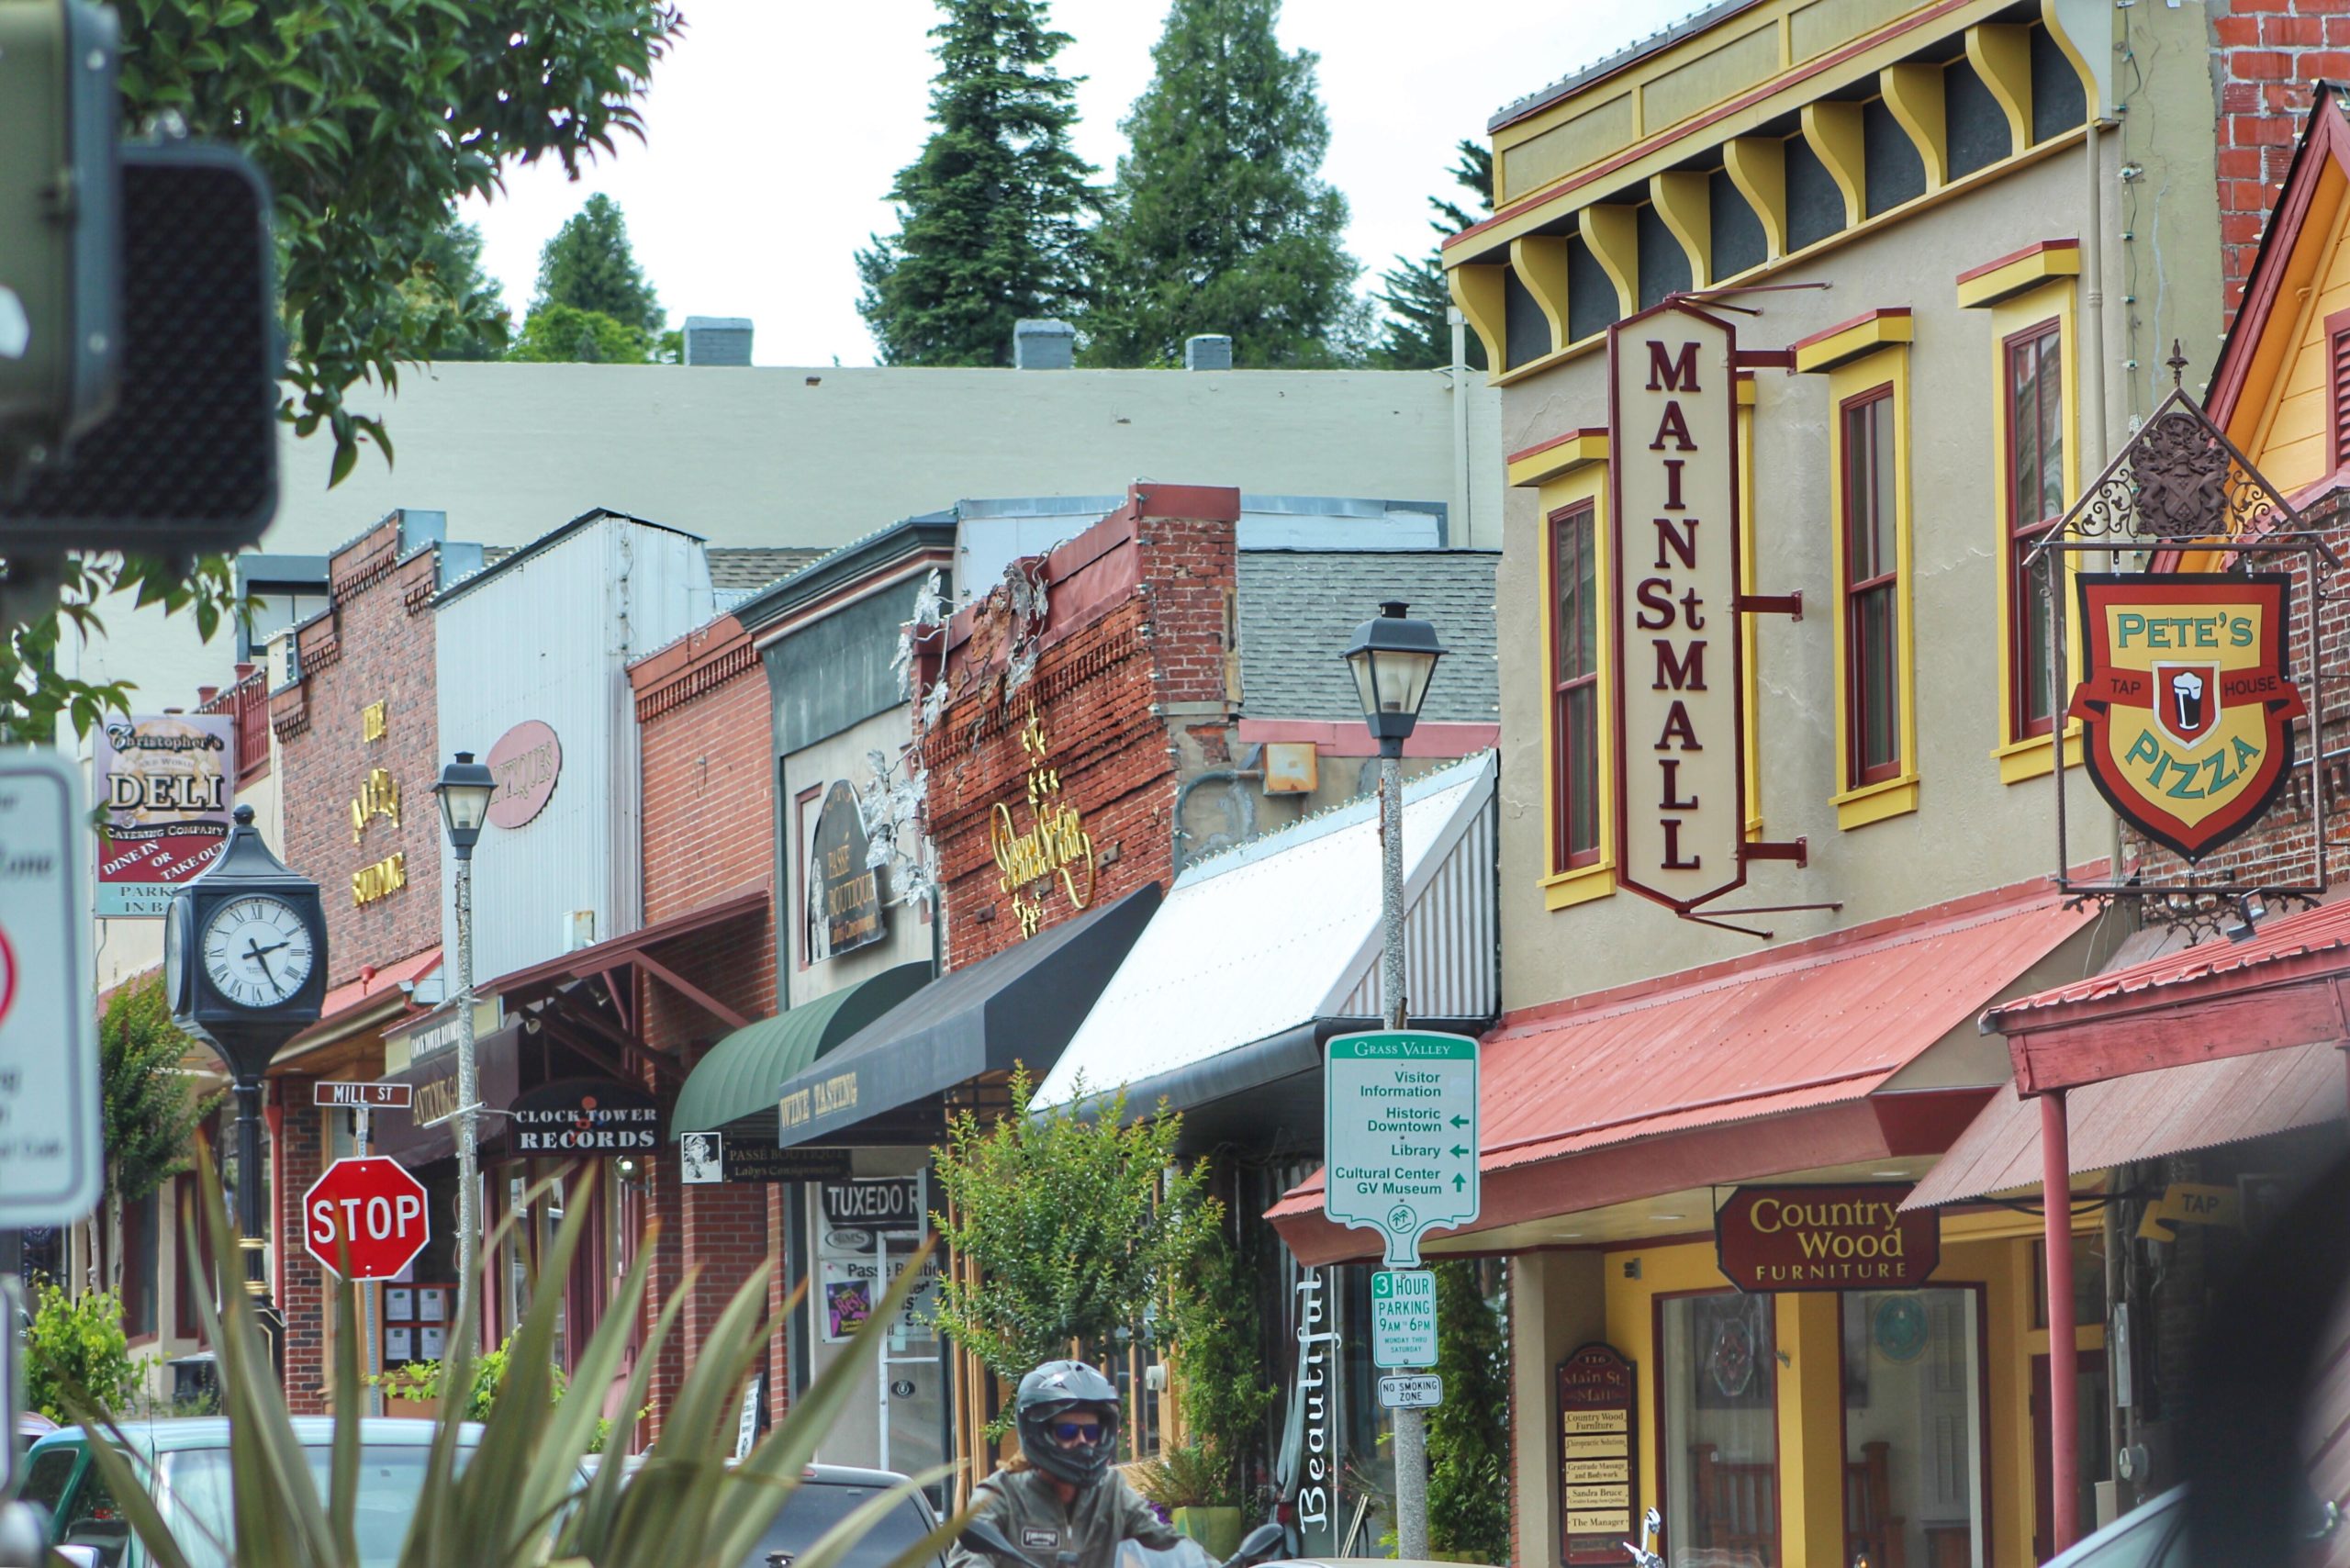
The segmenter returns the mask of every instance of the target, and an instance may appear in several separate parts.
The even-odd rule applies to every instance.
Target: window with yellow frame
[[[1614,658],[1605,439],[1585,438],[1587,460],[1540,484],[1543,670],[1543,769],[1545,784],[1545,902],[1552,911],[1602,897],[1614,891],[1612,670]]]
[[[1999,643],[1999,733],[1993,751],[2005,782],[2014,783],[2050,773],[2061,698],[2078,662],[2074,638],[2068,634],[2065,678],[2058,681],[2051,668],[2050,599],[2040,588],[2048,581],[2046,563],[2024,566],[2033,543],[2061,517],[2079,492],[2074,278],[2063,275],[2001,299],[1991,307],[1995,411],[1993,453]],[[2056,592],[2070,592],[2073,567],[2067,560],[2058,577]],[[2077,728],[2066,725],[2067,766],[2076,760]]]
[[[1909,346],[1898,342],[1839,364],[1830,372],[1835,616],[1833,632],[1839,790],[1834,799],[1841,828],[1848,830],[1917,810],[1919,788],[1916,731],[1909,427]]]

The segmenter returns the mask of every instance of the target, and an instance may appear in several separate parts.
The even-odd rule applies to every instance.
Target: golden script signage
[[[2082,574],[2077,582],[2084,666],[2068,714],[2085,726],[2083,755],[2094,784],[2120,817],[2192,862],[2245,831],[2264,814],[2291,772],[2295,749],[2291,723],[2306,708],[2285,666],[2291,580],[2286,574]]]
[[[1024,936],[1033,935],[1040,925],[1051,881],[1058,877],[1072,909],[1082,911],[1092,902],[1096,870],[1092,844],[1076,810],[1062,801],[1058,772],[1050,763],[1047,738],[1032,707],[1026,723],[1016,735],[1029,764],[1026,783],[1027,828],[1016,828],[1011,803],[996,803],[990,824],[990,849],[999,871],[999,884]]]
[[[1716,1215],[1716,1237],[1720,1270],[1743,1292],[1911,1290],[1923,1286],[1939,1264],[1939,1218],[1932,1210],[1903,1213],[1900,1206],[1914,1189],[1907,1184],[1743,1186],[1734,1192]]]
[[[1613,510],[1617,882],[1683,913],[1742,885],[1746,808],[1742,766],[1741,645],[1737,619],[1740,527],[1737,503],[1735,331],[1729,322],[1676,300],[1609,328],[1611,506]]]

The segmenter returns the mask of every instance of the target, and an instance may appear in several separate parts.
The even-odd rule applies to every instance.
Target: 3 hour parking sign
[[[1337,1036],[1329,1042],[1326,1073],[1326,1215],[1341,1225],[1376,1228],[1382,1234],[1387,1268],[1418,1269],[1420,1238],[1427,1230],[1467,1223],[1481,1213],[1478,1155],[1478,1042],[1468,1036],[1419,1031],[1381,1031]]]

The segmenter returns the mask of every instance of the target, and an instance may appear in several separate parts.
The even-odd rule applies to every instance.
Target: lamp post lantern
[[[239,805],[226,844],[210,867],[174,893],[165,919],[165,989],[175,1024],[210,1044],[230,1071],[238,1115],[237,1209],[244,1281],[270,1340],[273,1360],[283,1373],[284,1319],[270,1299],[266,1263],[267,1223],[262,1137],[263,1080],[269,1064],[287,1041],[319,1019],[329,970],[327,933],[319,888],[315,882],[287,868],[262,841],[251,805]]]
[[[1344,656],[1352,670],[1368,728],[1379,745],[1382,910],[1382,998],[1389,1029],[1406,1028],[1401,757],[1404,742],[1413,732],[1437,663],[1446,653],[1429,622],[1410,618],[1404,601],[1382,601],[1380,616],[1361,623]],[[1416,1407],[1394,1411],[1398,1552],[1405,1560],[1429,1557],[1425,1414]]]
[[[475,1038],[471,892],[472,857],[497,787],[493,774],[469,752],[458,751],[432,786],[454,859],[454,918],[458,986],[456,1006],[459,1029],[457,1046],[459,1108],[455,1114],[455,1138],[459,1172],[458,1214],[458,1324],[479,1332],[474,1312],[478,1283],[478,1183],[477,1133],[480,1110]]]

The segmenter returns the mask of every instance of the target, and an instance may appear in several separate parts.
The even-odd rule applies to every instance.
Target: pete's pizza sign
[[[2083,756],[2097,788],[2121,819],[2193,862],[2244,832],[2263,814],[2290,773],[2294,752],[2291,721],[2306,712],[2302,699],[2287,674],[2285,651],[2290,610],[2290,578],[2281,574],[2084,574],[2077,582],[2085,669],[2068,712],[2085,727]]]

